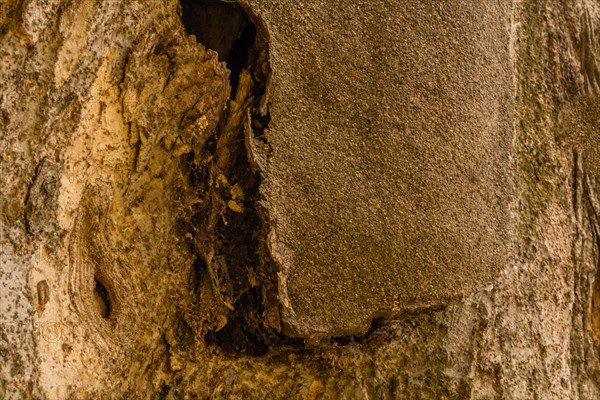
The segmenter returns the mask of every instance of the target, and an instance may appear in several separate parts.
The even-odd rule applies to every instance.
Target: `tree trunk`
[[[343,1],[241,0],[237,3],[214,0],[116,1],[84,0],[1,0],[0,5],[1,76],[0,119],[1,232],[0,305],[0,399],[80,399],[95,398],[225,399],[270,398],[293,399],[600,399],[600,146],[600,3],[595,0],[503,0],[466,4],[457,0]]]

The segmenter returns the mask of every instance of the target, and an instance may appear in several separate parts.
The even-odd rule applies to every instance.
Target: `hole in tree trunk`
[[[104,284],[96,277],[94,279],[94,299],[96,303],[98,310],[99,314],[105,319],[109,318],[112,310],[110,298],[108,291]]]
[[[213,0],[181,0],[182,20],[187,33],[196,37],[197,41],[206,47],[217,52],[220,61],[224,61],[230,71],[231,97],[234,98],[239,84],[239,76],[243,68],[247,65],[249,52],[255,41],[256,33],[255,27],[242,7],[237,4]]]
[[[262,208],[258,204],[260,180],[259,168],[252,158],[254,147],[260,143],[262,151],[268,152],[270,148],[266,135],[270,119],[265,94],[270,72],[267,31],[259,17],[237,3],[212,0],[181,0],[182,20],[188,34],[194,35],[199,43],[217,52],[219,60],[224,61],[230,72],[231,99],[221,118],[221,123],[202,148],[181,158],[181,166],[192,190],[206,200],[188,213],[182,214],[183,229],[189,233],[198,256],[192,272],[197,307],[186,314],[186,322],[209,343],[216,345],[227,352],[260,355],[267,353],[270,347],[280,340],[280,325],[278,312],[276,270],[266,247],[268,230]]]

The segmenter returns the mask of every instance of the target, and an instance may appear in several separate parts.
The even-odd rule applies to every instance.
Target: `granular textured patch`
[[[373,317],[390,315],[402,309],[434,305],[483,285],[510,262],[513,198],[514,85],[510,51],[510,3],[423,2],[410,0],[397,2],[359,1],[345,7],[319,2],[319,6],[289,5],[284,10],[264,5],[265,19],[278,21],[271,31],[272,43],[271,121],[267,137],[272,149],[261,189],[272,224],[269,244],[275,260],[279,263],[279,296],[287,334],[303,336],[332,336],[365,332]]]

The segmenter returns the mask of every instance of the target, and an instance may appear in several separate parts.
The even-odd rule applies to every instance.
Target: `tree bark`
[[[600,3],[594,0],[507,0],[466,5],[459,1],[341,1],[334,4],[285,0],[198,1],[4,0],[0,3],[0,173],[2,186],[0,232],[0,399],[72,399],[101,398],[220,399],[272,398],[293,399],[600,399],[600,147]]]

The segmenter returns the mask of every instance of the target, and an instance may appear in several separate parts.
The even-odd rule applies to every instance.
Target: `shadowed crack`
[[[198,254],[194,272],[200,313],[187,316],[187,321],[209,341],[218,345],[225,350],[258,355],[267,352],[270,344],[281,339],[274,264],[267,254],[266,243],[267,229],[263,215],[257,204],[260,175],[249,151],[249,141],[257,139],[266,144],[264,136],[270,117],[260,109],[264,99],[269,70],[266,34],[259,35],[254,20],[240,5],[210,0],[182,0],[182,20],[188,33],[195,35],[198,42],[217,52],[220,61],[224,61],[230,71],[231,97],[217,129],[202,148],[182,156],[181,164],[196,195],[203,199],[192,212],[183,216],[187,232],[191,234],[193,244]]]

